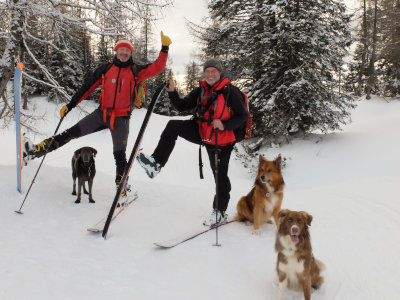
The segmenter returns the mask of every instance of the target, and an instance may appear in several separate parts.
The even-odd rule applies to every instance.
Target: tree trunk
[[[23,3],[19,3],[19,0],[13,0],[12,2],[14,7],[11,14],[10,31],[11,37],[7,44],[2,56],[2,60],[3,62],[0,66],[0,95],[3,95],[8,83],[12,76],[15,64],[15,63],[19,57],[22,43],[22,25],[25,21],[25,15],[23,11]]]
[[[2,95],[3,100],[4,98],[4,104],[3,108],[0,113],[0,119],[2,118],[8,106],[7,94],[6,96],[5,89]]]
[[[377,0],[375,0],[374,15],[374,22],[373,35],[372,50],[368,71],[368,78],[366,90],[366,98],[367,100],[371,99],[371,95],[372,87],[374,86],[375,82],[376,73],[375,70],[376,54],[377,34]]]
[[[367,13],[366,0],[364,0],[363,15],[363,21],[362,25],[363,29],[362,39],[361,40],[363,45],[363,49],[361,59],[361,63],[358,75],[358,87],[356,91],[356,96],[360,96],[362,95],[363,85],[362,79],[366,69],[366,54],[368,50],[367,39]]]

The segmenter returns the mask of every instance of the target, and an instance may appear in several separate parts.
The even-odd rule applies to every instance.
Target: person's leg
[[[126,151],[129,133],[129,117],[116,117],[114,123],[114,130],[110,130],[112,138],[113,144],[113,153],[115,161],[116,167],[116,176],[115,181],[117,185],[118,185],[122,177],[127,164]]]
[[[30,150],[29,154],[36,158],[42,156],[47,153],[57,149],[67,143],[73,139],[84,136],[88,134],[96,132],[104,129],[108,127],[103,123],[102,118],[102,114],[100,110],[96,109],[95,111],[85,117],[75,125],[61,133],[53,137],[48,138],[37,144],[34,149]]]
[[[160,171],[162,167],[166,164],[175,146],[177,138],[181,137],[193,143],[201,144],[201,139],[198,130],[198,125],[195,121],[191,120],[170,120],[162,133],[158,144],[152,155],[147,155],[142,152],[138,153],[137,159],[139,163],[145,170],[147,174],[150,178],[154,178]]]
[[[158,144],[152,155],[157,163],[158,163],[163,167],[167,162],[175,146],[177,138],[181,137],[190,142],[197,144],[201,144],[201,139],[199,133],[199,128],[197,123],[193,120],[170,120],[162,133]]]
[[[230,180],[228,176],[228,172],[229,164],[231,153],[233,149],[233,144],[218,147],[218,204],[217,206],[216,196],[214,197],[213,206],[214,209],[217,209],[222,212],[226,212],[230,198],[231,185]],[[215,146],[211,145],[206,145],[207,152],[209,157],[210,164],[215,178]]]

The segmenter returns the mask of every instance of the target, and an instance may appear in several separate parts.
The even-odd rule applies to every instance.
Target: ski
[[[17,179],[17,189],[19,193],[22,193],[21,182],[22,159],[21,142],[21,133],[20,110],[21,86],[22,71],[23,67],[23,62],[19,62],[15,70],[14,77],[14,98],[15,114],[16,136],[16,157]]]
[[[219,225],[211,228],[207,228],[202,230],[200,230],[186,234],[183,236],[175,238],[161,242],[155,242],[154,245],[162,249],[169,249],[174,247],[185,242],[193,239],[196,237],[206,233],[215,229],[226,225],[237,221],[235,220],[231,220]]]
[[[109,227],[112,221],[113,216],[122,192],[125,187],[128,177],[138,151],[148,123],[153,110],[156,103],[162,91],[168,84],[168,82],[165,82],[157,88],[153,96],[144,119],[142,124],[134,146],[129,159],[122,178],[121,177],[120,185],[116,193],[114,200],[112,204],[103,229],[102,234],[103,238],[106,239]]]
[[[126,200],[121,203],[120,202],[120,207],[117,208],[115,213],[111,221],[112,222],[129,206],[136,200],[138,199],[138,196],[136,192],[133,196],[128,196]],[[102,219],[97,222],[94,226],[88,228],[87,231],[89,231],[94,233],[98,233],[102,232],[106,221],[107,217],[103,217]]]

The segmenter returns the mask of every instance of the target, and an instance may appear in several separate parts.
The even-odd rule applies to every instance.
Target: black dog
[[[72,195],[76,195],[76,178],[78,178],[78,196],[75,203],[80,203],[81,197],[81,189],[83,185],[84,194],[89,194],[89,201],[91,203],[95,203],[92,197],[92,190],[93,180],[96,173],[94,156],[95,157],[98,151],[93,148],[89,147],[82,147],[74,152],[72,159],[72,168],[73,186],[73,190]],[[89,182],[88,183],[89,193],[87,191],[85,187],[85,181]]]

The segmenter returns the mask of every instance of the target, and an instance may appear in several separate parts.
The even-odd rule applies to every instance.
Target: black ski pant
[[[152,155],[157,163],[164,167],[168,160],[174,148],[177,138],[181,137],[190,142],[201,145],[202,143],[199,132],[199,127],[196,121],[192,120],[170,120],[162,133],[158,144]],[[226,146],[218,146],[218,207],[217,205],[216,196],[214,196],[213,208],[224,212],[227,209],[230,198],[231,185],[228,173],[229,161],[234,144],[230,144]],[[209,157],[211,167],[215,178],[215,156],[216,146],[205,144],[206,149]]]
[[[114,121],[114,130],[110,129],[110,118],[108,115],[106,124],[103,120],[103,112],[98,108],[90,114],[85,117],[72,127],[57,135],[56,135],[49,151],[50,152],[64,145],[73,139],[103,130],[109,128],[111,133],[113,145],[113,152],[116,165],[116,181],[122,176],[127,163],[126,154],[126,150],[129,132],[129,117],[116,117]]]

